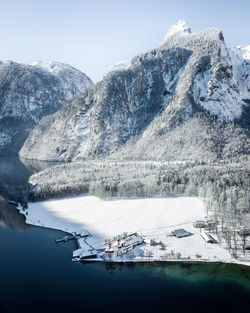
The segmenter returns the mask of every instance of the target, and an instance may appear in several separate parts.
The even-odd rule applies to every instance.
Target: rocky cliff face
[[[71,99],[80,93],[84,92],[89,88],[93,88],[93,83],[86,75],[75,69],[69,66],[55,62],[37,62],[33,65],[20,64],[10,61],[5,62],[0,62],[0,154],[17,154],[30,131],[40,120],[44,116],[52,113],[58,110],[67,100]]]
[[[232,47],[229,51],[233,66],[233,70],[234,76],[240,88],[243,99],[245,102],[249,102],[250,96],[250,45],[249,45],[245,47],[238,46],[236,47]]]
[[[176,157],[175,147],[169,143],[178,132],[184,136],[183,125],[188,122],[196,119],[197,130],[201,130],[203,125],[213,125],[208,122],[209,118],[218,121],[223,129],[236,121],[240,121],[248,105],[249,89],[245,79],[249,69],[247,65],[243,74],[239,69],[242,65],[241,58],[237,65],[228,51],[221,31],[217,29],[210,29],[193,34],[185,21],[181,21],[171,28],[158,48],[136,57],[129,62],[122,62],[110,69],[101,82],[96,85],[94,91],[81,98],[74,99],[52,117],[45,117],[39,125],[34,129],[20,152],[21,156],[29,158],[48,160],[62,160],[86,158],[92,158],[98,156],[106,156],[119,150],[123,151],[120,158],[134,151],[140,155],[145,152],[144,157],[154,158],[150,146],[157,142],[159,146],[158,153],[166,159]],[[74,107],[72,114],[68,114],[65,120],[65,110],[70,110],[70,106]],[[64,124],[57,132],[52,125]],[[191,142],[193,138],[185,138],[187,145]],[[247,142],[247,134],[243,132],[243,136]],[[40,144],[47,141],[46,147]],[[48,130],[43,132],[44,124]],[[52,134],[54,141],[49,141]],[[191,136],[193,132],[185,132]]]
[[[39,125],[32,130],[20,152],[21,156],[32,159],[47,160],[69,161],[75,158],[78,151],[83,148],[89,138],[90,126],[90,118],[92,110],[90,98],[92,94],[91,89],[83,94],[76,97],[72,100],[68,102],[56,113],[46,116],[40,121]]]

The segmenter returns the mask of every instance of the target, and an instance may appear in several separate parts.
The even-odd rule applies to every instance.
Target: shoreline
[[[87,263],[91,263],[95,262],[113,264],[119,264],[117,265],[124,264],[146,264],[144,263],[153,264],[158,264],[156,263],[163,264],[169,264],[167,263],[176,264],[216,264],[220,265],[222,264],[235,265],[245,266],[248,270],[250,266],[250,264],[242,262],[231,262],[220,260],[216,261],[208,260],[201,260],[189,259],[191,260],[186,259],[180,260],[182,259],[176,259],[170,260],[172,259],[166,260],[134,260],[114,261],[103,261],[99,259],[98,259],[94,261],[92,260],[88,260],[72,261],[74,262]]]
[[[133,259],[129,258],[121,259],[120,257],[115,260],[91,259],[77,259],[77,261],[84,262],[132,263],[223,263],[250,266],[250,260],[234,259],[225,248],[219,247],[218,243],[209,244],[205,244],[197,230],[191,227],[195,219],[204,217],[201,200],[195,197],[147,198],[139,199],[103,201],[95,197],[81,195],[76,197],[70,197],[54,200],[30,203],[28,209],[24,212],[19,206],[18,211],[25,216],[25,223],[50,229],[55,229],[70,234],[80,231],[90,235],[87,239],[82,240],[82,247],[78,242],[80,252],[86,252],[86,245],[90,246],[97,250],[104,247],[104,240],[117,235],[127,228],[130,234],[139,226],[138,233],[153,239],[157,238],[157,244],[153,246],[143,245],[138,248]],[[176,227],[184,227],[191,233],[192,230],[192,236],[184,238],[176,238],[171,235],[166,236]],[[152,250],[154,257],[145,256],[141,257],[139,256],[149,251],[148,249]],[[167,250],[163,249],[159,250],[159,241],[167,245]],[[109,228],[107,222],[109,217],[112,222]],[[166,252],[174,254],[173,257],[166,256]],[[182,254],[178,258],[174,256],[176,254]],[[187,215],[187,207],[191,208]],[[142,218],[142,214],[146,214],[146,218]],[[112,204],[115,208],[109,208]],[[195,252],[199,259],[195,258]],[[98,212],[102,212],[100,217]],[[193,249],[190,255],[189,251]],[[156,219],[159,214],[160,218]]]
[[[134,260],[104,261],[99,259],[93,260],[94,259],[88,260],[73,260],[72,258],[72,262],[77,262],[89,264],[90,263],[97,262],[111,264],[118,264],[116,265],[123,264],[139,264],[151,263],[149,264],[156,263],[162,263],[160,264],[169,263],[173,263],[180,264],[178,263],[186,264],[184,263],[199,264],[207,264],[205,263],[214,264],[219,264],[240,265],[245,267],[248,268],[250,267],[250,262],[247,263],[243,261],[243,262],[239,261],[231,262],[220,260],[215,261],[207,259],[198,260],[194,259],[170,259],[166,260],[156,259],[149,259],[145,260],[145,259],[138,260],[138,259]],[[65,234],[70,234],[71,236],[71,233],[65,231],[60,229],[51,228],[46,226],[44,226],[37,224],[26,224],[31,226],[38,227],[50,230],[59,231]],[[19,213],[25,216],[25,212],[17,208]],[[59,244],[63,244],[63,241],[62,243]]]

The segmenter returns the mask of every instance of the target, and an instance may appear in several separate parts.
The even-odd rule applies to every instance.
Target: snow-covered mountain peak
[[[187,23],[187,22],[183,20],[180,20],[168,30],[164,38],[164,39],[161,44],[163,44],[171,37],[177,35],[184,35],[189,34],[191,33],[191,29]]]
[[[33,66],[36,66],[45,70],[56,76],[59,73],[63,71],[78,71],[78,70],[71,66],[67,64],[62,63],[51,60],[46,60],[48,61],[36,61],[30,64]]]
[[[114,64],[108,68],[104,74],[105,77],[108,73],[115,71],[118,71],[128,69],[131,64],[131,60],[125,60],[123,61],[119,61]]]
[[[7,65],[10,64],[17,64],[17,63],[11,60],[6,60],[0,63]]]
[[[50,60],[46,61],[37,61],[30,64],[33,66],[42,69],[54,76],[60,80],[64,89],[66,93],[66,100],[70,99],[77,94],[85,92],[88,88],[93,88],[94,84],[86,75],[79,70],[67,64],[62,63]]]
[[[52,73],[56,72],[55,71],[56,69],[57,73],[59,69],[62,70],[65,66],[66,65],[52,60],[48,60],[46,61],[36,61],[31,63],[32,66],[36,66],[44,69]]]

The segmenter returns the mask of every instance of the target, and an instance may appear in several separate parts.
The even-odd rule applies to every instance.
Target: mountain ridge
[[[162,156],[166,159],[171,158],[172,153],[169,148],[177,150],[179,146],[164,146],[168,141],[161,137],[164,133],[173,136],[187,122],[191,120],[202,129],[202,125],[206,125],[207,129],[203,136],[210,132],[207,120],[211,118],[211,126],[215,115],[223,130],[220,134],[214,134],[208,150],[212,153],[214,143],[226,140],[233,145],[224,133],[228,126],[236,137],[241,125],[241,119],[248,120],[248,113],[250,94],[249,84],[244,75],[249,74],[248,60],[237,57],[238,64],[232,56],[233,50],[229,50],[226,46],[222,31],[214,28],[193,33],[185,22],[181,21],[169,31],[158,48],[154,49],[135,57],[129,62],[108,72],[101,81],[97,83],[92,93],[80,99],[73,99],[71,104],[76,110],[67,122],[60,135],[64,145],[68,141],[67,148],[63,147],[61,140],[54,131],[43,136],[38,125],[31,133],[20,152],[22,157],[46,160],[62,160],[89,159],[111,155],[121,149],[126,153],[123,148],[131,141],[141,143],[142,150],[149,151],[151,144],[158,140]],[[243,129],[241,133],[244,138],[244,153],[248,154],[247,150],[249,139],[248,132]],[[216,154],[212,158],[223,157],[223,143]],[[61,119],[61,109],[54,116],[54,125]],[[42,120],[48,129],[52,129],[49,117]],[[40,150],[40,138],[49,144]],[[87,106],[88,110],[81,114],[81,109]],[[86,125],[86,132],[82,128],[82,123]],[[50,145],[49,139],[52,134],[53,140]],[[193,138],[189,138],[186,143],[191,142]],[[238,153],[236,148],[234,156]],[[205,139],[202,144],[207,144]],[[244,68],[243,75],[241,68]],[[220,137],[219,141],[215,138]],[[82,131],[84,135],[80,136]]]

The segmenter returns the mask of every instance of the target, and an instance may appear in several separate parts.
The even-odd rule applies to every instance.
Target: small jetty
[[[67,242],[67,241],[75,239],[77,242],[79,246],[79,241],[81,238],[85,238],[89,236],[90,234],[85,231],[82,232],[73,232],[72,234],[64,236],[65,237],[60,238],[56,238],[55,241],[56,243]]]
[[[71,235],[73,236],[66,235],[68,236],[64,236],[63,238],[59,238],[55,239],[56,243],[64,242],[68,242],[67,241],[75,239],[75,236]]]

